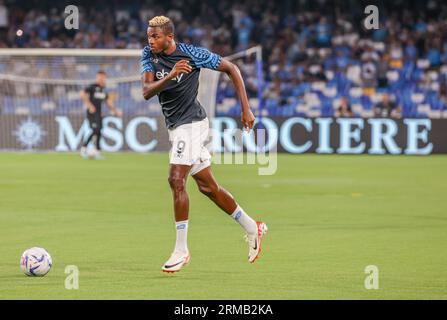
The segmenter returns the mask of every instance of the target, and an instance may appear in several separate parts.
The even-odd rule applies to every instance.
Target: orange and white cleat
[[[171,256],[162,268],[162,271],[168,273],[172,273],[179,272],[182,268],[184,266],[188,264],[190,260],[191,257],[189,253],[190,252],[174,251]]]
[[[246,234],[245,238],[249,245],[249,251],[248,260],[250,263],[254,263],[259,256],[261,252],[261,243],[262,237],[266,234],[268,230],[267,226],[264,222],[258,221],[256,221],[257,227],[257,233],[255,234]]]

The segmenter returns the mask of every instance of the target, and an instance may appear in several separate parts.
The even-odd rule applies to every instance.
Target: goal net
[[[161,107],[156,96],[147,101],[142,96],[140,65],[141,50],[83,49],[0,49],[0,149],[32,149],[54,150],[56,137],[51,137],[60,134],[54,128],[56,120],[64,116],[70,119],[70,124],[74,129],[84,125],[85,107],[80,97],[80,91],[95,82],[96,71],[103,70],[107,73],[106,90],[109,94],[115,106],[123,111],[123,118],[128,120],[140,116],[162,119]],[[206,69],[201,69],[198,99],[205,108],[210,119],[215,116],[219,81],[225,83],[227,77],[220,77],[220,73]],[[255,65],[259,51],[258,47],[227,57],[237,63],[244,72],[250,72],[250,65]],[[87,133],[87,129],[77,138],[78,143]],[[225,112],[226,105],[220,109]]]

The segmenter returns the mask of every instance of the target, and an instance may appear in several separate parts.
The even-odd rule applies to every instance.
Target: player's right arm
[[[177,77],[180,73],[189,73],[192,69],[187,60],[182,60],[176,63],[174,67],[168,75],[159,81],[155,81],[154,74],[155,71],[150,60],[151,53],[150,48],[147,46],[143,49],[140,61],[142,77],[142,86],[143,96],[145,100],[149,100],[149,99],[163,90],[173,78]]]
[[[154,81],[154,73],[150,71],[145,71],[142,78],[143,90],[143,96],[146,101],[157,94],[165,88],[169,82],[171,80],[175,78],[179,75],[183,73],[188,73],[192,71],[192,68],[187,60],[181,60],[176,63],[174,67],[168,75],[164,78],[158,81]]]
[[[85,105],[86,105],[89,112],[90,113],[94,113],[96,110],[95,106],[92,104],[89,98],[89,94],[84,90],[83,89],[80,93],[80,96]]]

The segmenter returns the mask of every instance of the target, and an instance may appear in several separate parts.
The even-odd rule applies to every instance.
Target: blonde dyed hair
[[[173,22],[168,17],[164,16],[157,16],[149,20],[149,27],[158,27],[162,29],[165,35],[172,34],[174,34],[175,29],[174,26]]]
[[[171,21],[168,17],[164,16],[157,16],[149,20],[149,26],[152,27],[160,27],[167,24],[171,22]]]

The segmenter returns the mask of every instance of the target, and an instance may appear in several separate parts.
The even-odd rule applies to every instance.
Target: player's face
[[[100,86],[104,87],[106,82],[106,75],[104,74],[100,73],[96,75],[96,81]]]
[[[150,46],[152,51],[155,53],[160,53],[168,49],[169,45],[173,39],[173,35],[171,34],[166,35],[161,28],[157,27],[149,27],[147,31],[148,42]]]

